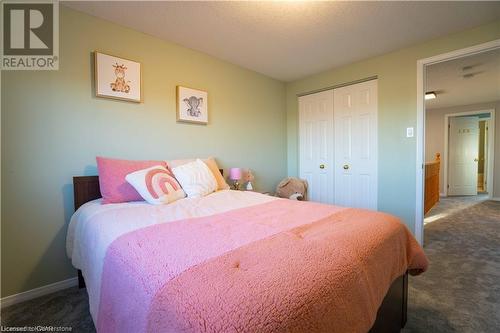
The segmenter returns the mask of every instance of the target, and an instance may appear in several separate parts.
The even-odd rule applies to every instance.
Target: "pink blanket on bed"
[[[427,268],[427,260],[422,250],[405,226],[394,217],[386,214],[290,200],[277,200],[267,203],[206,217],[155,225],[123,235],[113,242],[106,253],[101,288],[101,296],[97,324],[99,332],[321,332],[367,332],[373,323],[378,309],[392,281],[409,269],[418,274]]]

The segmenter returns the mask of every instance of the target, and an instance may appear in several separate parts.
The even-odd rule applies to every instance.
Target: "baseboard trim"
[[[442,197],[446,197],[445,193],[440,193],[439,196]]]
[[[498,201],[500,201],[500,197],[491,197],[493,198],[489,198],[489,200]]]
[[[20,303],[26,301],[42,296],[52,293],[78,285],[78,281],[77,277],[72,278],[47,285],[30,290],[16,294],[4,297],[0,299],[0,308],[4,308],[14,304]]]

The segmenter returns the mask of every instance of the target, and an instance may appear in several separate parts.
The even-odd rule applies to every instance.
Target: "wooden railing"
[[[439,200],[439,188],[440,166],[440,153],[436,153],[435,160],[430,162],[425,162],[425,184],[424,207],[424,214],[428,212]]]

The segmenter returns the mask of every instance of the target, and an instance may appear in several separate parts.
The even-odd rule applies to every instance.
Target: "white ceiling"
[[[64,5],[116,23],[199,51],[283,81],[290,81],[329,69],[396,50],[420,42],[477,26],[500,18],[500,2],[408,2],[326,2],[304,1],[252,2],[151,2],[81,1],[71,2],[63,1]]]
[[[427,68],[426,75],[426,81],[427,91],[434,91],[438,94],[436,99],[426,101],[426,108],[431,109],[496,101],[500,101],[500,48],[492,51],[482,53],[471,56],[432,65]]]

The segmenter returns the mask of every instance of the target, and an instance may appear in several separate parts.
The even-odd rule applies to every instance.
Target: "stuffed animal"
[[[293,200],[303,201],[307,200],[307,191],[308,185],[307,181],[297,178],[292,177],[288,177],[281,181],[278,185],[276,191],[276,196]]]

